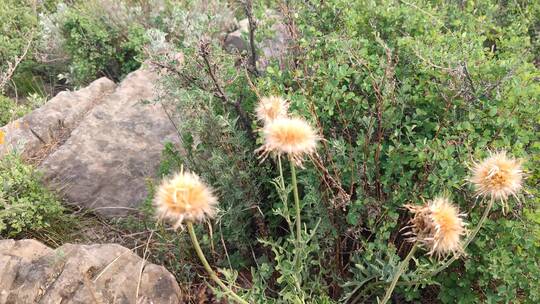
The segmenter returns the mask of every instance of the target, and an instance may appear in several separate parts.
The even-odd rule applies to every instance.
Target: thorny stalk
[[[414,254],[418,247],[418,243],[416,242],[413,246],[408,254],[405,258],[399,265],[393,277],[392,281],[390,285],[386,291],[385,295],[381,301],[380,300],[380,304],[386,304],[390,298],[397,283],[403,272],[407,267],[409,264],[410,259],[414,256]]]
[[[296,264],[298,264],[300,259],[298,258],[301,240],[301,221],[300,202],[299,198],[297,181],[296,174],[296,169],[292,157],[290,160],[291,174],[295,207],[296,217],[295,215],[296,233],[296,241],[297,249]]]
[[[188,222],[187,225],[190,237],[196,252],[206,271],[212,280],[220,286],[226,294],[232,298],[237,302],[243,304],[250,304],[244,300],[233,291],[228,286],[224,284],[211,267],[205,257],[200,246],[192,224],[191,222]]]
[[[282,164],[281,157],[282,156],[278,155],[278,164],[280,176],[280,182],[279,186],[281,187],[281,191],[286,192],[284,180],[283,169]],[[293,230],[293,226],[290,217],[288,206],[287,193],[283,198],[284,209],[285,209],[286,220],[289,226],[289,229]]]

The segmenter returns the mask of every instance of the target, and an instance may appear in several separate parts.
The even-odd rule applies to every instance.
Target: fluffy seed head
[[[265,142],[256,152],[260,152],[263,159],[267,157],[269,153],[275,153],[279,155],[287,153],[297,165],[301,165],[304,156],[314,153],[316,150],[317,143],[320,139],[315,131],[305,120],[298,118],[279,118],[265,125],[263,129],[263,134]]]
[[[258,119],[264,123],[268,123],[276,119],[281,118],[287,117],[288,113],[288,104],[283,98],[276,96],[272,96],[268,97],[263,97],[259,102],[255,110]]]
[[[166,219],[174,223],[174,229],[179,228],[184,220],[192,222],[201,221],[207,217],[213,217],[216,212],[217,199],[213,194],[211,189],[204,184],[196,174],[187,172],[180,172],[171,179],[164,180],[158,190],[154,199],[154,203],[157,213],[159,219]]]
[[[521,161],[507,156],[505,151],[492,154],[490,157],[479,163],[475,163],[472,170],[472,176],[469,181],[474,185],[477,196],[489,197],[493,199],[497,199],[505,201],[510,195],[515,196],[522,186],[523,174],[521,167]]]
[[[430,255],[435,254],[439,256],[449,253],[455,253],[462,250],[461,236],[465,234],[465,224],[462,219],[464,215],[459,213],[458,208],[451,204],[448,198],[442,197],[438,197],[423,206],[409,205],[404,206],[414,215],[410,222],[411,232],[408,233],[414,236],[408,239],[411,241],[418,241],[427,247]]]

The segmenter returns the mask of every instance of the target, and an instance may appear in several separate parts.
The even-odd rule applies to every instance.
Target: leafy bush
[[[37,19],[30,8],[24,0],[1,0],[0,3],[1,10],[0,11],[0,24],[3,24],[0,28],[0,61],[2,65],[7,62],[13,61],[15,57],[22,55],[22,54],[28,43],[28,40],[31,35],[35,35],[38,33],[33,32],[37,24]]]
[[[106,76],[115,80],[119,80],[128,73],[138,68],[142,59],[142,49],[146,41],[145,35],[146,27],[152,25],[152,19],[145,13],[140,5],[129,4],[125,1],[95,0],[91,1],[77,1],[72,4],[58,3],[55,12],[40,14],[40,22],[43,29],[43,34],[40,43],[43,61],[57,61],[67,63],[70,69],[62,71],[60,76],[76,85],[84,84],[100,76]],[[151,12],[152,17],[159,12]]]
[[[138,68],[141,64],[137,59],[145,42],[144,35],[144,28],[138,23],[131,24],[124,28],[117,27],[112,20],[107,20],[104,8],[93,11],[97,7],[90,5],[79,5],[68,10],[62,21],[61,30],[64,37],[66,51],[71,57],[71,69],[74,82],[79,84],[92,80],[101,74],[117,80],[122,76]]]
[[[9,154],[3,157],[0,162],[0,233],[5,236],[14,237],[23,232],[36,231],[50,226],[53,221],[62,216],[64,210],[56,196],[44,187],[41,183],[39,173],[31,166],[23,163],[18,156]]]
[[[28,5],[27,1],[21,0],[2,0],[0,3],[0,23],[2,26],[0,28],[0,93],[4,93],[10,82],[16,73],[18,65],[22,62],[31,57],[35,50],[35,40],[39,33],[39,29],[37,19],[33,11]],[[10,91],[17,90],[17,81],[14,81],[14,88]]]
[[[485,231],[470,247],[471,256],[463,264],[464,270],[454,267],[437,279],[444,285],[440,292],[439,297],[443,303],[454,303],[457,299],[461,303],[476,303],[484,301],[488,303],[508,303],[515,302],[518,298],[521,302],[534,303],[540,299],[540,291],[536,283],[540,280],[539,264],[540,248],[538,240],[522,222],[497,219],[486,223]]]
[[[295,2],[282,11],[287,28],[300,37],[290,42],[287,60],[274,60],[263,75],[255,75],[245,58],[224,53],[219,42],[202,37],[195,43],[178,43],[179,48],[167,51],[184,53],[185,63],[160,53],[152,54],[151,60],[166,70],[163,85],[163,103],[175,105],[182,118],[176,121],[185,151],[176,153],[177,161],[218,187],[222,210],[211,231],[218,231],[223,245],[214,257],[219,265],[226,265],[227,256],[237,251],[244,265],[252,266],[250,288],[246,295],[253,302],[299,302],[328,303],[337,301],[372,302],[383,294],[400,261],[410,248],[400,232],[410,218],[402,205],[414,204],[448,192],[474,228],[484,207],[464,184],[472,160],[484,158],[490,150],[508,150],[512,155],[526,159],[528,195],[511,201],[511,214],[504,214],[498,206],[463,258],[437,277],[428,275],[441,263],[426,256],[418,256],[398,287],[396,298],[465,303],[510,301],[536,304],[538,300],[539,254],[538,225],[524,217],[524,211],[538,209],[539,146],[538,127],[540,112],[536,104],[540,91],[534,46],[538,43],[538,3],[488,1],[459,3],[353,0]],[[258,95],[282,95],[290,101],[293,114],[310,118],[326,140],[320,144],[318,158],[299,173],[305,231],[302,240],[302,267],[297,267],[294,260],[298,247],[288,236],[286,203],[290,190],[286,187],[268,188],[271,181],[278,186],[276,163],[259,165],[253,152],[260,143],[252,110]],[[248,244],[256,254],[250,255],[241,247]],[[251,217],[250,226],[258,229],[237,225]],[[231,281],[235,281],[235,272],[223,271]],[[291,63],[285,69],[275,61]],[[258,219],[252,209],[261,210]],[[220,244],[217,240],[202,245]]]
[[[18,103],[14,100],[4,96],[0,94],[0,126],[4,126],[11,121],[29,112],[30,108],[27,105]]]

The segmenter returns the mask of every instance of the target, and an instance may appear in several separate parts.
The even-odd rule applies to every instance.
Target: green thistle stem
[[[416,241],[410,251],[406,257],[400,264],[394,276],[390,285],[386,291],[385,295],[380,304],[384,304],[387,303],[390,298],[397,283],[403,272],[407,267],[411,258],[415,255],[414,254],[418,247],[418,243]]]
[[[191,222],[188,222],[187,225],[190,237],[196,252],[206,271],[212,280],[220,286],[225,292],[229,296],[239,303],[244,304],[250,304],[244,300],[239,296],[220,280],[216,273],[212,270],[202,251],[200,246],[192,224]]]
[[[301,239],[301,222],[300,203],[297,182],[295,165],[292,159],[290,159],[291,174],[293,190],[293,193],[295,205],[296,216],[295,220],[296,224],[296,240],[299,246]]]
[[[296,233],[296,250],[294,258],[294,264],[297,272],[295,284],[298,292],[302,293],[301,284],[301,248],[301,210],[298,189],[296,174],[296,169],[292,157],[289,158],[291,170],[291,175],[295,205],[296,217],[295,215]],[[304,303],[303,296],[300,302]]]
[[[278,155],[278,162],[280,177],[280,186],[282,191],[286,192],[285,182],[284,177],[282,164],[281,157],[282,156]],[[288,224],[291,231],[293,230],[292,224],[289,213],[288,205],[288,201],[287,197],[283,197],[283,203],[284,207],[286,220]]]

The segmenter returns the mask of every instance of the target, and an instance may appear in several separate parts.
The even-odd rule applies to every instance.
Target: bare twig
[[[344,208],[350,201],[350,195],[343,188],[339,180],[336,180],[330,173],[324,164],[322,160],[319,155],[315,154],[311,156],[311,158],[313,163],[322,175],[322,179],[325,183],[329,189],[333,189],[334,201],[334,208]]]
[[[300,45],[299,40],[300,34],[295,22],[294,13],[290,6],[290,1],[283,0],[279,4],[279,8],[284,20],[284,23],[290,38],[290,45],[289,50],[293,57],[292,64],[295,69],[299,67],[302,62],[300,58],[300,54],[302,49]],[[307,65],[303,66],[305,74],[307,74]]]
[[[234,103],[229,100],[225,92],[217,78],[215,72],[215,67],[210,61],[210,42],[204,38],[200,43],[199,48],[199,54],[204,62],[205,68],[207,73],[210,77],[217,93],[217,96],[224,102],[228,104],[234,105]]]
[[[96,293],[92,284],[89,280],[87,275],[85,273],[83,276],[84,283],[87,287],[91,296],[92,299],[95,304],[101,304],[101,303],[97,298]]]
[[[141,263],[136,291],[136,297],[135,299],[137,303],[139,296],[140,285],[142,280],[142,276],[145,264],[148,258],[149,253],[148,252],[148,248],[154,232],[154,230],[153,229],[147,240],[146,246],[144,251]]]
[[[255,41],[255,31],[257,27],[256,21],[253,16],[253,4],[252,0],[245,0],[244,4],[244,8],[246,15],[248,19],[249,29],[249,38],[251,55],[250,58],[250,69],[255,75],[259,75],[257,68],[257,57]]]
[[[233,101],[229,99],[223,87],[220,83],[216,75],[215,65],[211,64],[210,51],[210,44],[208,40],[203,39],[200,43],[199,48],[199,54],[203,60],[205,69],[207,73],[210,77],[214,86],[216,94],[215,95],[222,100],[224,104],[228,105],[232,105],[235,109],[242,123],[244,128],[247,133],[249,138],[254,144],[256,139],[251,126],[251,122],[248,115],[241,105],[242,103],[242,96],[237,101]]]
[[[261,95],[260,95],[259,91],[252,81],[247,69],[245,69],[245,75],[248,82],[248,84],[253,92],[254,92],[259,100],[261,99]]]
[[[105,267],[103,269],[94,279],[93,282],[95,283],[112,265],[124,255],[133,251],[139,248],[140,247],[144,246],[144,244],[137,246],[132,249],[130,250],[132,251],[127,250],[123,253],[119,255]],[[151,231],[152,233],[154,232],[152,231]]]
[[[6,72],[2,73],[2,75],[0,75],[0,93],[3,93],[5,87],[13,75],[18,66],[27,55],[33,41],[34,34],[33,30],[29,35],[27,43],[21,55],[16,57],[13,63],[9,62],[7,64],[8,66]]]

